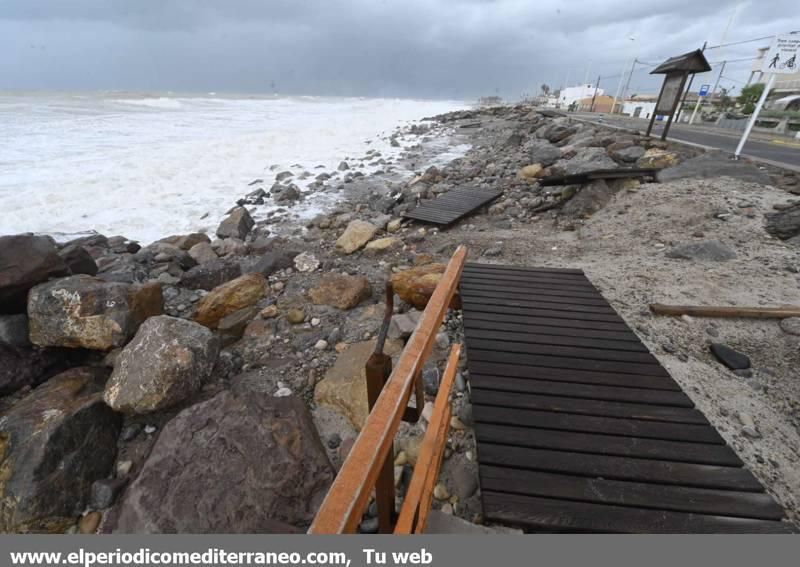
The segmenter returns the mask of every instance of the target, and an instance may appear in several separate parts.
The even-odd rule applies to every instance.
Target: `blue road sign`
[[[706,84],[701,86],[699,92],[699,96],[704,97],[708,95],[710,87],[710,85]]]

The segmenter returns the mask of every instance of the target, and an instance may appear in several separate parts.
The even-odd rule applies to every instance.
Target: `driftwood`
[[[650,310],[657,315],[671,315],[675,316],[686,315],[701,317],[734,318],[773,318],[782,319],[792,317],[800,317],[800,307],[791,306],[781,307],[746,307],[724,306],[690,306],[655,304],[650,304]]]

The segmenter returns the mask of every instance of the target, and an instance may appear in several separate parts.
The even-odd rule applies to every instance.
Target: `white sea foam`
[[[93,230],[109,235],[122,234],[146,243],[170,234],[213,230],[227,209],[249,189],[248,182],[260,177],[269,184],[278,170],[332,172],[342,159],[363,156],[368,149],[377,149],[386,158],[400,154],[384,138],[398,126],[423,117],[463,107],[460,103],[385,99],[338,99],[314,97],[225,97],[208,94],[203,97],[141,96],[114,93],[88,96],[62,95],[0,96],[0,234],[38,232],[65,236]],[[302,207],[303,216],[314,214],[336,199],[335,195],[323,193]],[[447,148],[447,160],[462,154],[465,148]]]

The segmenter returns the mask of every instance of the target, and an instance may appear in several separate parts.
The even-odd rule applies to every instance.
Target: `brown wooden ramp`
[[[532,531],[712,533],[793,533],[793,525],[782,521],[783,511],[681,389],[580,270],[466,264],[460,284],[484,515],[488,520],[520,526]]]
[[[455,189],[443,194],[437,198],[422,201],[418,207],[404,214],[405,218],[442,225],[449,225],[501,196],[502,192],[498,191],[463,189]]]

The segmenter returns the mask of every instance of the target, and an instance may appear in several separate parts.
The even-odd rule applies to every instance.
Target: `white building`
[[[630,98],[622,102],[621,114],[633,117],[647,119],[649,120],[655,111],[655,108],[658,97],[654,95],[638,95]]]
[[[567,108],[574,102],[580,101],[581,99],[590,98],[595,95],[595,87],[589,84],[570,87],[568,87],[561,90],[559,96],[558,104],[563,109]],[[604,94],[604,90],[598,87],[597,92],[597,96],[600,96]]]

